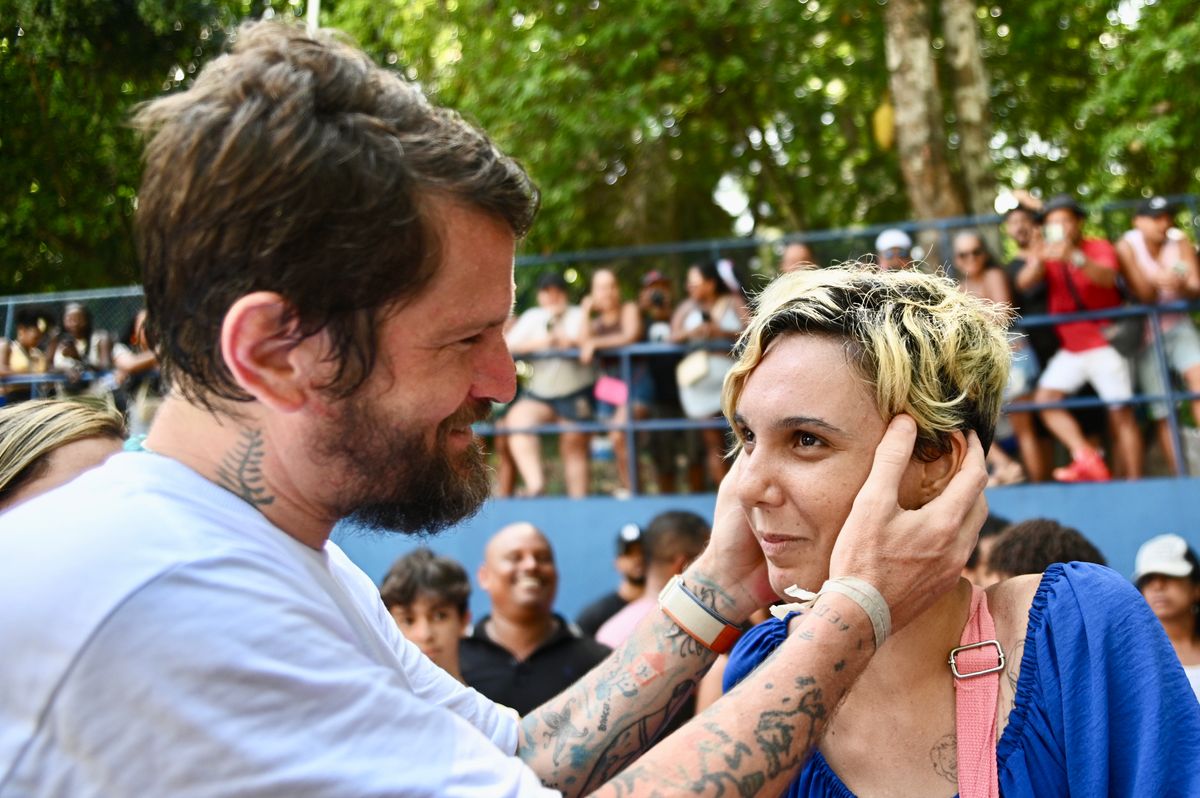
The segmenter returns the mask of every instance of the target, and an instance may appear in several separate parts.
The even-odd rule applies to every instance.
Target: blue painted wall
[[[710,495],[618,499],[596,497],[584,501],[561,498],[491,501],[476,517],[426,542],[436,552],[460,560],[474,579],[486,541],[498,528],[515,521],[530,521],[546,533],[555,550],[560,573],[557,609],[570,618],[590,600],[612,589],[617,579],[612,568],[617,530],[626,522],[645,524],[657,513],[670,509],[688,509],[710,519],[714,498]],[[1015,522],[1034,517],[1049,517],[1081,530],[1100,548],[1115,569],[1128,576],[1132,571],[1136,549],[1146,538],[1166,532],[1179,533],[1200,549],[1200,479],[1154,479],[1131,483],[1113,483],[1101,485],[1033,485],[989,490],[988,499],[993,512]],[[409,536],[368,534],[342,524],[333,537],[378,584],[394,560],[422,542]],[[471,609],[477,619],[488,612],[488,596],[476,587],[471,596]]]

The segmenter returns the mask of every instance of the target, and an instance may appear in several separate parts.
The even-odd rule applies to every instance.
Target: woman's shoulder
[[[1033,574],[1013,577],[995,584],[986,589],[988,607],[996,624],[997,634],[1001,638],[1023,639],[1029,618],[1029,613],[1044,576],[1043,574]]]
[[[1092,563],[1072,562],[1051,564],[1044,573],[1014,577],[987,588],[988,602],[1000,634],[1002,624],[1009,629],[1026,629],[1031,622],[1044,623],[1047,616],[1083,616],[1104,620],[1113,609],[1141,600],[1136,589],[1115,570]]]

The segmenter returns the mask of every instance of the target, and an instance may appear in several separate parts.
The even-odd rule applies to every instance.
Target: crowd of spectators
[[[1051,404],[1076,395],[1096,395],[1103,404],[1103,409],[1051,407],[1008,415],[1011,435],[1001,441],[1020,465],[1020,471],[993,464],[997,484],[1050,479],[1063,482],[1106,481],[1116,476],[1134,480],[1146,474],[1147,449],[1143,435],[1145,425],[1157,427],[1164,459],[1171,464],[1178,455],[1167,432],[1165,403],[1151,403],[1141,410],[1131,400],[1135,394],[1158,395],[1165,390],[1153,344],[1156,332],[1142,316],[1131,315],[1110,319],[1076,319],[1056,324],[1023,328],[1014,345],[1013,378],[1005,401]],[[1105,238],[1086,234],[1087,210],[1073,197],[1063,194],[1042,203],[1026,194],[1005,215],[1004,228],[1015,250],[1003,273],[995,273],[993,300],[1009,302],[1019,316],[1061,315],[1120,308],[1127,304],[1152,304],[1200,298],[1200,275],[1193,246],[1175,223],[1178,209],[1159,196],[1141,202],[1135,209],[1130,228],[1115,246]],[[1187,391],[1200,387],[1200,340],[1187,313],[1160,314],[1156,319],[1171,372],[1181,378]],[[969,249],[956,247],[954,264],[967,290],[979,290],[975,267],[961,258]],[[1067,462],[1054,469],[1054,442],[1060,445]],[[967,241],[983,249],[981,236]]]
[[[1023,319],[1200,299],[1200,274],[1195,247],[1177,223],[1180,209],[1160,196],[1144,200],[1134,209],[1129,229],[1114,243],[1093,234],[1088,212],[1074,197],[1062,194],[1043,202],[1021,191],[998,231],[963,229],[951,236],[946,265],[965,290],[1013,309],[1012,366],[1004,401],[1019,408],[1004,415],[988,460],[993,486],[1046,481],[1075,482],[1141,478],[1152,461],[1159,473],[1180,467],[1184,454],[1176,452],[1164,402],[1137,402],[1134,395],[1159,396],[1166,390],[1154,344],[1156,333],[1142,315],[1023,324]],[[569,302],[572,287],[555,271],[540,277],[537,307],[520,315],[508,335],[516,356],[533,355],[524,389],[499,426],[524,430],[543,424],[561,423],[560,448],[567,494],[708,491],[718,486],[727,468],[728,432],[719,415],[719,399],[732,345],[744,328],[748,302],[773,274],[823,267],[811,244],[790,239],[778,249],[776,262],[753,282],[742,277],[729,259],[702,260],[689,264],[675,279],[655,268],[636,279],[614,268],[597,268],[577,308]],[[540,495],[548,491],[541,442],[531,433],[499,435],[499,495]],[[1200,394],[1200,334],[1187,311],[1171,311],[1156,317],[1168,369],[1177,389]],[[873,251],[857,258],[881,269],[934,268],[904,229],[888,228],[876,235]],[[640,432],[630,441],[625,424],[630,419],[687,419],[694,423],[687,429]],[[634,353],[630,375],[623,372],[618,350],[631,344],[674,343],[673,350]],[[591,452],[611,452],[613,478],[596,478]],[[1200,419],[1199,399],[1186,403],[1182,418]],[[1075,397],[1095,397],[1087,406],[1048,406]],[[632,486],[629,449],[632,444],[641,480]],[[622,298],[622,279],[639,290],[636,298]],[[580,420],[608,427],[598,434],[596,425],[570,430]],[[558,311],[546,311],[547,291]]]
[[[513,317],[505,336],[515,357],[527,359],[521,393],[511,405],[495,409],[496,496],[538,496],[561,490],[569,496],[715,491],[727,469],[728,432],[719,413],[720,389],[731,362],[729,350],[745,325],[748,301],[773,274],[823,267],[811,244],[792,240],[779,247],[774,265],[751,282],[727,259],[698,260],[677,273],[654,268],[638,276],[607,266],[592,271],[587,286],[570,284],[557,269],[543,273],[536,283],[536,304]],[[1187,453],[1177,452],[1164,401],[1134,403],[1134,394],[1161,395],[1166,389],[1154,343],[1156,334],[1141,316],[1022,326],[1022,318],[1200,299],[1200,269],[1195,248],[1177,221],[1180,209],[1160,196],[1144,200],[1133,211],[1130,227],[1114,243],[1090,234],[1087,209],[1067,194],[1043,202],[1024,192],[1003,217],[1002,235],[970,228],[953,234],[946,259],[964,290],[1013,308],[1012,367],[1005,402],[1038,407],[1005,414],[988,458],[993,485],[1048,481],[1102,481],[1143,476],[1151,459],[1160,472],[1180,467]],[[70,301],[58,315],[28,306],[14,313],[14,336],[0,341],[0,399],[9,405],[44,394],[110,396],[133,434],[145,433],[161,399],[156,356],[146,339],[144,309],[117,335],[95,325],[87,305]],[[1200,394],[1200,334],[1187,311],[1159,313],[1157,332],[1175,388]],[[872,252],[858,258],[882,269],[931,268],[907,231],[893,227],[877,234]],[[630,420],[690,419],[689,428],[627,432]],[[626,374],[619,351],[635,344],[675,344],[634,355]],[[558,446],[547,472],[545,434],[535,430],[556,425]],[[1075,396],[1098,397],[1095,407],[1043,407]],[[1184,420],[1200,418],[1200,398],[1182,406]],[[1010,257],[997,257],[997,241]],[[634,486],[631,459],[640,478]],[[598,475],[596,463],[611,461]]]
[[[618,587],[585,606],[571,622],[553,610],[557,588],[557,571],[553,550],[545,535],[531,524],[519,522],[500,529],[487,544],[475,584],[489,595],[493,612],[472,627],[468,599],[473,586],[465,568],[456,561],[421,547],[398,559],[383,580],[380,595],[403,633],[446,672],[493,699],[524,712],[564,689],[611,648],[619,646],[639,619],[655,607],[657,594],[706,547],[710,530],[707,520],[689,511],[670,510],[658,514],[643,528],[630,522],[618,530],[614,568]],[[1139,550],[1132,580],[1164,627],[1198,696],[1200,687],[1200,560],[1184,539],[1171,533],[1149,539]],[[989,515],[963,577],[983,588],[1020,575],[1040,574],[1055,563],[1083,562],[1107,565],[1105,556],[1082,532],[1050,518],[1031,518],[1015,523]],[[697,701],[685,705],[668,730],[676,728],[719,695],[723,656],[698,688]],[[771,617],[766,607],[756,621]]]
[[[129,321],[120,337],[115,339],[111,332],[95,325],[90,309],[80,302],[67,302],[58,316],[43,308],[23,306],[13,314],[14,337],[0,340],[0,404],[11,405],[47,396],[67,397],[82,396],[98,397],[110,403],[124,415],[131,434],[145,434],[160,401],[162,390],[158,377],[158,359],[147,339],[145,309],[138,311]]]

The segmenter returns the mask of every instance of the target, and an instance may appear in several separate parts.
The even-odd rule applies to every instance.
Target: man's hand
[[[1074,246],[1070,241],[1064,239],[1056,241],[1044,243],[1042,249],[1042,255],[1046,260],[1065,261],[1070,261]]]
[[[699,575],[723,589],[733,602],[733,606],[719,610],[731,620],[741,621],[755,610],[768,605],[779,598],[769,584],[765,559],[736,494],[742,456],[740,453],[720,485],[714,513],[712,533],[707,548],[688,570],[688,574]]]
[[[967,435],[967,451],[959,469],[941,495],[917,510],[904,510],[897,504],[900,481],[911,459],[916,438],[916,423],[906,414],[894,417],[877,449],[872,470],[859,493],[832,552],[829,577],[854,576],[866,580],[881,592],[891,611],[893,629],[899,629],[926,609],[939,597],[954,586],[976,542],[978,532],[988,513],[983,491],[988,479],[982,446],[974,432]]]

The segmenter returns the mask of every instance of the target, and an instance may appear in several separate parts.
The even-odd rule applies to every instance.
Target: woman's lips
[[[769,558],[789,552],[798,544],[803,542],[803,538],[773,534],[764,534],[760,536],[760,545],[765,556]]]

